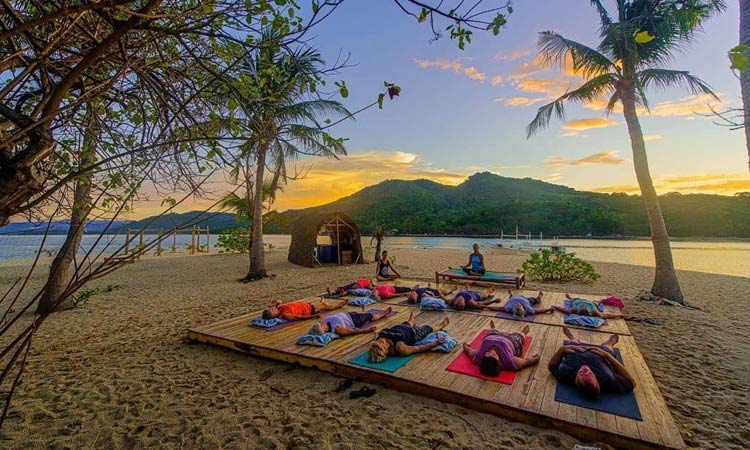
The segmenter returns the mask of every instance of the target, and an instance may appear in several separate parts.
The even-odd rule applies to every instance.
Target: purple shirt
[[[511,296],[506,303],[504,307],[506,313],[512,313],[515,305],[519,304],[523,306],[527,315],[534,315],[535,312],[530,302],[526,297],[518,296]]]
[[[507,333],[497,333],[493,334],[489,334],[485,336],[475,354],[472,362],[477,366],[485,354],[490,350],[494,348],[499,356],[501,369],[512,370],[518,370],[514,355],[514,345]]]
[[[354,329],[355,327],[351,317],[349,313],[343,312],[345,313],[339,313],[327,316],[324,321],[330,326],[329,332],[335,333],[336,327],[341,326],[348,329]]]

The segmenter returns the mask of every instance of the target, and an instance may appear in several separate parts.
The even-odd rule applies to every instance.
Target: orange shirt
[[[292,302],[283,304],[278,306],[280,312],[279,317],[283,318],[285,315],[290,314],[300,316],[307,316],[312,315],[312,306],[310,303],[302,301]]]

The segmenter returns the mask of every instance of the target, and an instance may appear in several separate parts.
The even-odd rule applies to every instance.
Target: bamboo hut
[[[364,264],[364,258],[359,230],[357,226],[351,218],[340,212],[323,212],[307,214],[295,220],[292,224],[291,230],[292,236],[289,250],[288,261],[295,264],[307,267],[329,263],[341,265],[348,264]],[[318,236],[326,236],[330,238],[330,244],[318,244]]]

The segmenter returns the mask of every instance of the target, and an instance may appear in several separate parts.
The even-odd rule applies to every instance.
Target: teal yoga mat
[[[368,350],[358,356],[350,360],[349,363],[352,364],[377,370],[392,373],[407,364],[416,355],[402,356],[390,356],[384,361],[380,363],[373,363],[368,360]]]
[[[471,276],[484,279],[491,280],[514,280],[518,277],[514,274],[508,274],[496,272],[486,272],[483,276],[475,275],[470,275],[466,274],[463,270],[459,269],[451,269],[451,272],[457,275],[467,276]]]

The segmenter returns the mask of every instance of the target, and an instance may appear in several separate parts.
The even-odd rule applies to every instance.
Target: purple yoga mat
[[[526,315],[526,316],[522,318],[514,315],[513,314],[501,311],[496,313],[495,317],[500,318],[511,320],[523,321],[526,322],[533,322],[535,319],[536,315]]]

